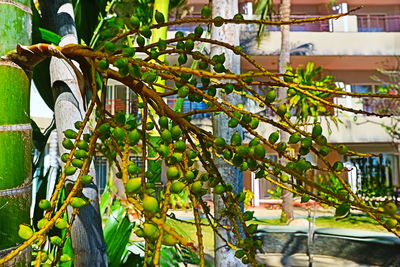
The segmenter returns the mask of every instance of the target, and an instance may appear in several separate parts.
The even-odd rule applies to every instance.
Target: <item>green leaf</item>
[[[47,42],[57,45],[59,44],[61,40],[61,36],[49,30],[39,27],[38,29],[40,33],[42,40],[46,41]]]

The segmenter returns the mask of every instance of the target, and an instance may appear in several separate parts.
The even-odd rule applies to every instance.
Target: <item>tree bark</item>
[[[281,25],[281,47],[279,59],[279,73],[285,73],[287,64],[290,62],[290,25]],[[283,189],[282,192],[282,217],[285,221],[289,221],[293,219],[293,195],[290,191]],[[281,0],[280,13],[280,20],[285,21],[291,20],[290,19],[291,0]],[[282,99],[286,98],[287,96],[286,88],[279,88],[278,96]],[[281,141],[288,141],[288,134],[284,131],[280,132],[281,137]],[[284,185],[290,187],[289,183]]]
[[[240,260],[234,256],[235,251],[231,249],[214,233],[215,251],[215,267],[238,266],[244,266]],[[227,184],[232,184],[235,193],[243,191],[243,175],[238,168],[231,166],[220,159],[215,159],[216,166]],[[225,42],[234,45],[239,45],[239,26],[231,24],[227,24],[220,27],[213,26],[211,32],[211,39]],[[238,0],[222,0],[220,1],[212,1],[212,13],[213,17],[220,16],[226,18],[231,18],[238,13]],[[222,137],[226,140],[229,140],[233,133],[237,131],[243,135],[243,129],[233,129],[228,127],[228,116],[220,114],[213,116],[213,129],[214,135]],[[228,69],[234,73],[240,73],[240,57],[231,51],[221,47],[213,45],[211,48],[211,56],[218,54],[225,53],[226,60],[224,64],[226,69]],[[214,194],[214,216],[220,221],[222,225],[230,225],[230,220],[220,214],[221,210],[225,207],[223,201],[219,196]],[[234,105],[241,103],[241,97],[235,94],[223,95],[218,95],[226,101]],[[236,243],[235,238],[232,232],[224,230],[219,230],[220,234],[229,242]]]
[[[98,187],[94,184],[85,185],[81,192],[82,196],[90,199],[90,204],[80,209],[79,213],[73,223],[71,231],[71,239],[74,252],[74,266],[108,266],[106,252],[106,248],[103,235],[99,206]],[[63,131],[74,128],[74,122],[83,120],[85,112],[84,107],[83,97],[80,92],[78,82],[73,70],[65,61],[53,57],[50,64],[51,83],[55,100],[55,114],[60,154],[67,152],[61,144],[64,137]],[[74,20],[73,7],[70,0],[42,1],[40,3],[44,24],[51,30],[60,35],[62,39],[59,45],[62,46],[69,44],[78,43]],[[67,191],[76,180],[77,174],[68,179],[66,183]],[[92,162],[88,175],[95,177],[95,170]],[[72,209],[67,211],[71,215]]]
[[[30,86],[30,78],[25,71],[15,64],[7,60],[0,60],[0,186],[0,259],[23,241],[18,235],[19,224],[30,224],[30,209],[32,189],[32,128],[30,124],[29,108]],[[0,56],[16,48],[17,42],[28,46],[31,42],[31,18],[30,1],[24,0],[17,3],[4,1],[0,2],[0,39]],[[5,266],[30,266],[31,256],[31,248],[29,247],[11,261]]]

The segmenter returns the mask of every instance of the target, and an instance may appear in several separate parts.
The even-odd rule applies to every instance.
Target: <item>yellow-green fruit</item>
[[[195,181],[191,186],[191,191],[195,194],[201,194],[203,191],[203,183],[200,181]]]
[[[153,224],[147,223],[146,222],[143,226],[143,229],[144,237],[148,238],[153,239],[157,238],[159,234],[159,230],[157,226]]]
[[[120,127],[116,127],[113,132],[113,135],[116,140],[121,140],[126,136],[126,132],[125,129],[124,129]]]
[[[277,131],[274,132],[269,135],[268,141],[272,144],[276,143],[278,141],[279,137],[279,132]]]
[[[185,184],[184,183],[179,181],[174,181],[176,182],[172,183],[170,190],[171,190],[171,193],[177,194],[181,193],[185,186]]]
[[[62,142],[62,144],[64,148],[69,150],[73,148],[74,146],[73,142],[69,139],[65,138]]]
[[[214,144],[218,147],[223,147],[226,143],[224,138],[220,137],[216,137],[214,140]]]
[[[328,155],[330,151],[329,147],[325,146],[323,146],[321,147],[319,153],[320,151],[321,155],[326,156]]]
[[[158,201],[157,199],[151,196],[146,195],[143,200],[143,209],[147,212],[151,213],[155,213],[159,210],[159,206]]]
[[[166,129],[162,131],[161,136],[162,140],[167,143],[171,143],[172,139],[172,136],[170,131]]]
[[[150,38],[152,33],[151,32],[151,31],[148,25],[143,25],[140,29],[139,31],[141,35],[142,35],[147,38]]]
[[[79,150],[81,149],[77,150],[74,152],[74,155],[75,157],[80,159],[85,158],[88,156],[88,152],[84,150]]]
[[[161,116],[159,119],[159,124],[161,128],[166,129],[168,128],[168,118],[165,116]]]
[[[235,118],[231,118],[228,122],[228,127],[233,128],[237,127],[238,123],[239,125],[239,120]]]
[[[282,152],[286,150],[287,146],[288,145],[284,142],[279,142],[277,145],[276,149],[278,152]]]
[[[186,143],[182,140],[180,140],[174,143],[174,145],[175,151],[182,152],[184,152],[186,149]]]
[[[72,165],[78,168],[82,168],[84,162],[80,159],[74,158],[72,161]]]
[[[64,254],[60,256],[60,262],[67,262],[72,260],[72,259],[69,255],[65,254]]]
[[[110,127],[111,127],[109,123],[103,123],[103,124],[99,126],[98,131],[99,133],[103,134],[103,135],[108,133],[110,129]]]
[[[64,171],[66,175],[71,175],[75,174],[75,173],[77,169],[77,168],[73,166],[69,166],[65,168]]]
[[[128,194],[138,193],[140,191],[142,184],[141,178],[132,178],[134,179],[129,179],[125,186],[125,189]]]
[[[133,232],[139,237],[144,237],[144,233],[143,229],[139,229],[141,228],[138,229]]]
[[[237,146],[241,145],[242,141],[242,139],[241,135],[237,132],[235,132],[231,137],[231,145],[236,146]]]
[[[276,97],[277,97],[277,93],[276,90],[272,90],[268,91],[265,97],[266,102],[269,103],[273,103],[271,102],[275,101]]]
[[[171,130],[171,135],[174,140],[175,138],[175,140],[180,138],[182,134],[182,132],[181,128],[177,125],[176,125],[172,127]]]
[[[139,28],[140,24],[140,21],[138,17],[132,15],[130,18],[130,21],[133,27],[135,28]]]
[[[136,145],[139,141],[141,137],[141,136],[138,130],[136,129],[133,130],[128,133],[128,140],[129,144],[133,146],[134,145]]]
[[[257,129],[259,125],[259,119],[255,118],[252,118],[251,123],[250,121],[249,126],[253,129]]]
[[[182,161],[183,157],[183,154],[178,152],[176,152],[172,154],[170,158],[171,162],[174,164],[178,163],[178,162]]]
[[[387,202],[389,203],[385,203],[383,207],[385,213],[389,215],[395,215],[397,212],[397,208],[396,204],[392,202]]]
[[[28,226],[23,224],[20,224],[19,227],[18,233],[19,237],[25,240],[27,240],[32,237],[34,233],[32,229]]]
[[[398,221],[396,219],[390,218],[386,220],[385,224],[388,228],[392,229],[396,227],[398,223]]]
[[[82,182],[82,183],[86,185],[92,183],[93,179],[93,177],[89,175],[84,175],[80,178]]]
[[[265,147],[261,144],[259,144],[254,147],[254,156],[258,159],[263,159],[265,156],[266,152]]]
[[[108,69],[109,67],[109,61],[106,59],[105,58],[101,59],[100,61],[98,61],[97,65],[100,70],[104,71]]]
[[[190,170],[188,170],[184,175],[187,180],[193,180],[195,177],[196,176],[194,172]]]
[[[179,177],[180,176],[180,172],[178,167],[174,166],[170,166],[167,170],[167,173],[166,174],[169,179],[175,179]]]
[[[78,197],[73,197],[70,203],[71,206],[75,208],[81,208],[89,204],[89,202],[88,201]]]
[[[41,229],[50,221],[45,218],[42,218],[42,219],[38,221],[37,225],[38,229]]]
[[[214,193],[219,195],[224,193],[225,191],[225,187],[222,185],[216,185],[213,191]]]
[[[180,242],[173,236],[169,234],[165,233],[163,236],[162,240],[162,244],[166,246],[174,246]]]
[[[55,245],[58,246],[62,244],[62,239],[58,236],[54,236],[50,237],[50,242]]]
[[[201,16],[204,18],[209,18],[211,15],[211,8],[210,10],[209,6],[205,5],[201,10]]]
[[[68,222],[62,218],[59,218],[56,220],[55,227],[59,229],[64,229],[68,227]]]
[[[284,104],[279,104],[277,107],[277,111],[278,115],[283,116],[286,114],[287,110],[287,106]]]
[[[80,140],[79,142],[78,140],[77,146],[78,148],[86,151],[89,149],[89,144],[84,140]]]
[[[66,138],[71,139],[75,139],[77,136],[77,132],[71,129],[68,129],[64,131],[64,134]]]
[[[336,148],[339,154],[343,155],[347,154],[349,150],[347,146],[343,144],[341,144],[336,147]]]
[[[333,169],[336,171],[340,171],[344,168],[344,164],[342,162],[338,161],[336,161],[333,165]]]
[[[47,210],[51,208],[51,204],[50,201],[46,200],[47,199],[43,199],[39,201],[39,208],[44,209],[42,210]]]
[[[60,156],[62,157],[60,157],[62,162],[66,163],[69,155],[69,153],[65,153]]]
[[[164,15],[160,12],[157,10],[155,14],[155,19],[157,23],[164,23],[165,21]]]

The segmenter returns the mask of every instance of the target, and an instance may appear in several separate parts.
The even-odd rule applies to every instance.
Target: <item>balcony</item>
[[[185,99],[184,101],[182,110],[184,113],[192,111],[199,110],[207,109],[207,107],[206,103],[202,102],[196,103],[198,102],[190,102],[189,100]],[[210,118],[212,114],[208,113],[198,113],[200,114],[196,114],[192,115],[192,118],[195,119],[199,119]],[[169,97],[171,98],[167,98],[167,105],[172,109],[174,108],[177,100],[177,98]]]
[[[119,112],[134,114],[137,114],[138,110],[137,101],[133,99],[132,100],[122,99],[106,99],[106,103],[105,107],[108,112],[113,115]]]
[[[381,15],[357,15],[357,19],[358,31],[361,32],[400,32],[400,15],[391,16]]]

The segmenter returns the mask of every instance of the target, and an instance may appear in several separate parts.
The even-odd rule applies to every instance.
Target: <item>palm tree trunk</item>
[[[287,65],[290,61],[290,25],[281,25],[281,47],[279,59],[279,72],[284,74]],[[283,189],[282,194],[282,217],[285,221],[289,221],[293,219],[293,195],[290,191]],[[280,13],[280,18],[282,21],[286,21],[290,19],[291,0],[281,0]],[[286,98],[286,88],[280,88],[278,93],[280,98]],[[287,132],[281,131],[281,141],[288,141],[288,137]],[[291,185],[285,184],[287,186]]]
[[[235,251],[228,247],[222,239],[216,234],[214,234],[215,250],[215,267],[238,266],[244,266],[240,260],[234,256]],[[215,159],[216,165],[226,183],[232,185],[235,193],[243,191],[243,174],[235,167],[231,166],[220,159]],[[232,25],[225,25],[221,27],[212,27],[211,35],[211,39],[221,41],[235,45],[239,45],[239,27]],[[219,1],[211,1],[212,17],[220,16],[226,18],[231,18],[238,13],[238,0],[221,0]],[[229,117],[220,113],[212,118],[213,130],[214,135],[222,137],[227,141],[237,129],[228,128],[228,123]],[[218,46],[211,46],[211,56],[218,54],[225,53],[226,60],[224,64],[226,69],[228,69],[234,73],[240,73],[240,57],[236,55],[231,51]],[[222,225],[230,225],[229,219],[221,215],[222,210],[225,206],[222,200],[219,196],[214,194],[214,216],[219,220]],[[234,94],[220,95],[224,100],[234,105],[241,103],[241,97]],[[232,232],[224,230],[219,230],[220,234],[227,240],[235,244],[235,238]],[[240,128],[239,133],[244,134]]]
[[[9,252],[9,249],[16,247],[22,240],[18,235],[19,224],[30,224],[31,185],[32,171],[32,131],[29,114],[30,84],[30,79],[25,71],[15,64],[6,60],[0,60],[0,185],[0,258]],[[31,42],[31,20],[30,1],[25,0],[17,3],[4,1],[0,3],[0,39],[0,55],[4,55],[11,50],[15,49],[17,42],[28,46]],[[30,266],[31,250],[30,247],[8,264],[10,266]]]
[[[82,195],[90,200],[90,204],[82,208],[73,223],[71,233],[71,239],[74,252],[74,266],[84,267],[89,266],[108,266],[106,252],[106,248],[103,235],[99,206],[98,187],[91,185],[87,185],[82,190]],[[55,103],[55,112],[57,131],[60,153],[61,154],[66,152],[61,143],[63,139],[63,132],[67,129],[73,129],[76,121],[82,121],[85,113],[83,99],[78,86],[77,78],[71,68],[63,60],[52,58],[50,65],[50,71],[51,81]],[[43,20],[45,25],[51,30],[60,35],[62,39],[59,45],[61,46],[78,42],[74,21],[74,17],[71,0],[55,0],[53,1],[40,1]],[[77,174],[71,177],[66,185],[67,190],[77,178]],[[89,172],[91,176],[95,177],[95,170],[92,162]],[[72,210],[67,211],[70,215]],[[63,8],[63,12],[58,11]]]

